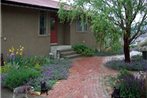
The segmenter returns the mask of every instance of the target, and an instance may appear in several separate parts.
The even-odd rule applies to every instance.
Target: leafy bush
[[[75,51],[80,54],[84,55],[85,56],[93,56],[95,52],[93,52],[95,51],[83,44],[78,44],[71,47],[75,50],[73,51]]]
[[[13,69],[13,66],[9,63],[7,64],[4,65],[6,66],[1,66],[0,70],[1,72],[2,73],[6,73]]]
[[[49,64],[45,66],[42,66],[41,69],[41,75],[38,77],[34,79],[30,79],[28,82],[28,84],[29,84],[33,86],[34,86],[35,90],[39,91],[40,89],[40,83],[42,80],[47,82],[48,88],[51,89],[54,83],[55,85],[56,81],[62,79],[66,79],[68,75],[69,71],[69,69],[71,66],[70,61],[66,60],[55,60],[51,63],[53,64]]]
[[[47,76],[48,79],[53,80],[57,80],[66,79],[68,75],[69,71],[69,69],[71,66],[70,62],[67,60],[60,60],[56,61],[52,64],[47,65],[42,67],[42,72],[43,76],[47,77],[45,76]]]
[[[52,89],[53,85],[58,81],[56,80],[51,80],[47,79],[47,80],[44,79],[44,77],[40,76],[39,77],[32,79],[29,80],[27,84],[28,84],[34,87],[35,91],[40,91],[41,87],[40,82],[43,80],[45,80],[46,82],[49,89],[49,90]],[[46,78],[47,78],[47,77],[46,76]]]
[[[119,75],[117,77],[115,81],[115,88],[116,86],[118,90],[119,88],[120,93],[119,94],[121,95],[118,95],[122,98],[145,98],[146,95],[144,94],[146,93],[145,88],[145,81],[142,79],[135,78],[132,74],[125,70],[121,70]]]
[[[34,69],[38,70],[39,71],[40,71],[42,66],[39,64],[35,64],[34,67]]]
[[[1,74],[2,76],[1,78],[2,82],[2,86],[7,88],[12,89],[18,86],[26,84],[32,85],[35,89],[35,90],[39,91],[40,89],[40,83],[42,80],[47,82],[49,89],[51,89],[54,84],[55,84],[57,80],[64,79],[66,79],[68,75],[69,71],[69,69],[71,66],[70,61],[68,59],[60,60],[51,60],[46,57],[29,57],[32,59],[26,58],[20,57],[22,58],[18,58],[14,60],[18,63],[13,65],[10,64],[12,68],[8,71],[3,71],[6,72]],[[19,67],[16,66],[18,65]],[[16,60],[18,60],[17,62]],[[42,59],[39,59],[40,58]]]
[[[20,67],[23,66],[33,67],[37,65],[44,66],[42,65],[48,64],[52,61],[47,57],[35,56],[28,57],[16,56],[13,62],[14,62],[14,65],[19,65]]]
[[[18,86],[22,85],[27,82],[30,78],[34,78],[38,76],[39,74],[39,72],[35,70],[28,68],[21,68],[19,69],[15,69],[9,72],[8,71],[7,77],[4,81],[4,86],[10,89],[12,89]]]
[[[140,56],[134,56],[133,58],[132,56],[132,61],[130,63],[126,63],[124,60],[120,60],[122,59],[108,61],[105,65],[107,67],[117,70],[125,69],[135,71],[143,71],[147,70],[147,60],[143,60]]]

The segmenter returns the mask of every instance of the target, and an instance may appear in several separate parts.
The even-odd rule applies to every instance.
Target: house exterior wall
[[[83,43],[92,48],[97,48],[96,40],[95,39],[93,31],[92,33],[89,27],[87,32],[80,32],[76,31],[76,22],[72,22],[74,23],[71,23],[70,28],[70,41],[71,45],[80,44],[78,43]]]
[[[51,12],[48,11],[47,14],[47,25],[48,35],[46,36],[39,36],[39,20],[40,10],[36,9],[27,8],[11,6],[2,5],[1,9],[2,25],[1,45],[1,53],[4,53],[2,54],[7,55],[8,53],[8,49],[12,47],[12,46],[15,47],[24,46],[24,54],[28,56],[29,55],[43,56],[48,55],[48,54],[50,51],[50,19],[50,15],[54,14]],[[58,28],[57,32],[58,36],[58,44],[56,45],[72,45],[82,43],[84,43],[89,46],[93,48],[96,48],[97,46],[94,36],[90,29],[89,28],[87,32],[77,32],[76,29],[76,22],[70,23],[60,23],[59,19],[58,22]],[[57,13],[55,12],[53,13],[55,14]]]
[[[58,28],[57,33],[58,41],[58,45],[63,45],[64,43],[64,28],[63,30],[64,26],[63,24],[59,22],[59,19],[58,21]]]
[[[59,19],[58,22],[58,45],[70,45],[70,24],[68,23],[60,23]]]
[[[71,39],[70,32],[70,23],[68,22],[63,25],[65,26],[64,33],[64,44],[66,45],[70,45],[70,37]]]
[[[46,36],[39,36],[39,10],[32,9],[26,8],[2,5],[1,11],[2,19],[2,37],[1,35],[2,52],[4,55],[8,54],[8,49],[12,47],[12,46],[17,47],[20,45],[24,46],[24,54],[27,55],[37,55],[41,56],[48,55],[48,54],[50,50],[50,38],[49,34]]]

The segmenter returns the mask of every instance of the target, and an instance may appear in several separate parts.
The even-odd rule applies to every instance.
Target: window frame
[[[39,26],[38,29],[38,36],[49,36],[49,32],[48,27],[49,25],[47,21],[49,20],[47,16],[48,16],[48,13],[44,11],[40,11],[39,14],[38,18],[39,22],[38,20],[39,25],[37,26]],[[45,15],[43,16],[44,18],[45,31],[43,32],[46,32],[41,34],[40,30],[41,32],[41,15]]]
[[[82,21],[81,20],[77,20],[76,23],[76,32],[88,32],[88,24],[86,22],[82,23]],[[81,30],[78,30],[79,27],[77,26],[81,25],[80,28],[81,26]],[[82,25],[83,23],[85,25]]]

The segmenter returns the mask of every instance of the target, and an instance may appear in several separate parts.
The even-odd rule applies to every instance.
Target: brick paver
[[[107,58],[103,57],[82,57],[84,58],[79,58],[74,60],[72,65],[73,65],[71,69],[70,70],[70,74],[67,80],[62,80],[58,82],[54,85],[53,90],[50,90],[47,98],[109,98],[105,92],[104,93],[104,88],[100,80],[103,76],[111,74],[115,74],[116,72],[112,70],[108,69],[102,65],[104,64],[102,63],[106,62]]]

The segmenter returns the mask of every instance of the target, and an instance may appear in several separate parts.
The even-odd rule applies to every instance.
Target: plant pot
[[[147,51],[142,51],[142,53],[143,59],[147,60]]]

